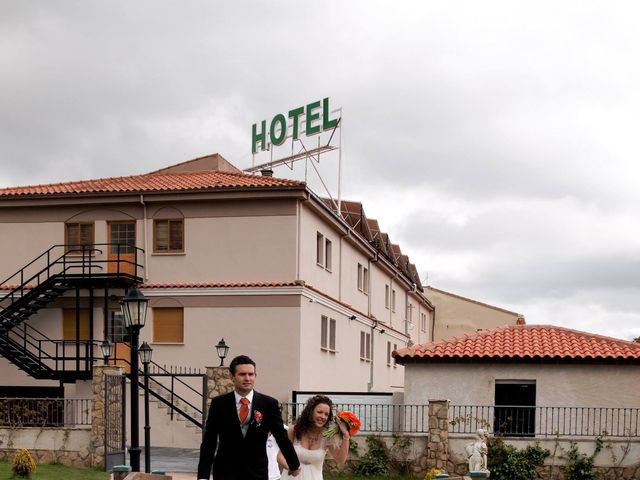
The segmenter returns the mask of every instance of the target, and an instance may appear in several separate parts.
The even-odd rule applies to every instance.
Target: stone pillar
[[[449,454],[448,429],[449,425],[448,420],[448,416],[449,400],[429,400],[428,404],[428,420],[429,430],[427,448],[427,468],[436,468],[446,470]]]
[[[104,468],[105,442],[105,407],[104,403],[105,397],[105,378],[106,374],[114,374],[121,375],[124,367],[112,365],[95,365],[93,366],[91,414],[92,422],[90,448],[92,454],[90,460],[91,466]]]
[[[233,384],[229,377],[229,371],[228,367],[206,367],[206,374],[208,379],[207,390],[207,396],[209,401],[216,396],[222,394],[227,393],[233,390]]]

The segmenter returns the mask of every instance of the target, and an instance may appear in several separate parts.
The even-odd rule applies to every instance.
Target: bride
[[[340,466],[346,462],[349,451],[349,433],[343,422],[337,422],[342,434],[342,440],[338,446],[336,439],[337,435],[327,438],[322,435],[328,429],[333,419],[332,407],[333,403],[327,396],[317,395],[308,400],[303,411],[293,425],[289,426],[288,435],[293,444],[301,464],[299,475],[295,477],[289,474],[286,462],[282,454],[278,453],[278,461],[284,468],[281,479],[314,480],[323,480],[322,470],[325,457],[327,450]]]

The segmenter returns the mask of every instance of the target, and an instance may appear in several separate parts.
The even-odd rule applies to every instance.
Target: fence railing
[[[0,427],[18,428],[23,427],[69,427],[87,425],[91,425],[92,421],[91,414],[91,399],[32,398],[0,398]]]
[[[449,405],[450,433],[473,433],[481,427],[492,433],[508,436],[580,436],[594,437],[603,434],[612,437],[640,437],[640,408],[596,407],[561,407],[505,406]]]
[[[393,432],[416,433],[426,433],[428,429],[428,405],[403,405],[348,403],[335,403],[334,412],[345,410],[353,411],[361,419],[361,433],[386,433]],[[305,403],[283,403],[283,418],[286,423],[292,423],[302,411]]]

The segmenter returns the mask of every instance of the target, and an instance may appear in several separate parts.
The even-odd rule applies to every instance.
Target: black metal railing
[[[91,410],[91,399],[32,398],[0,398],[0,427],[16,428],[25,427],[70,427],[91,425],[92,421]]]
[[[361,433],[386,433],[393,432],[416,433],[426,433],[428,429],[428,405],[401,405],[379,404],[345,403],[335,403],[333,413],[344,410],[353,411],[361,420]],[[282,404],[283,419],[288,423],[292,423],[302,411],[305,403],[287,403]]]
[[[197,368],[169,366],[162,366],[152,361],[149,367],[149,394],[168,407],[171,420],[177,415],[192,423],[198,428],[202,428],[206,415],[207,406],[206,385],[206,375]],[[181,377],[190,378],[199,378],[202,386],[198,389],[184,381]],[[119,357],[109,360],[119,364],[131,365],[128,358]],[[144,380],[144,372],[139,370],[139,377]],[[168,380],[168,385],[157,379]],[[140,382],[139,388],[144,389],[144,383]],[[187,399],[188,395],[192,400]]]
[[[144,267],[138,263],[138,259],[143,250],[126,244],[110,243],[100,243],[87,245],[59,244],[51,247],[0,283],[9,291],[0,298],[0,304],[5,308],[26,295],[40,285],[54,277],[63,278],[78,276],[84,278],[105,272],[118,276],[124,276],[141,277],[137,271]],[[104,254],[103,247],[112,252],[113,257]],[[128,257],[130,250],[133,250],[133,261]],[[132,274],[127,270],[134,270]]]
[[[13,347],[20,350],[23,355],[23,362],[30,359],[37,360],[42,369],[50,369],[57,372],[68,371],[90,371],[95,360],[94,351],[98,346],[98,342],[86,340],[58,340],[49,338],[36,328],[25,322],[9,331],[0,339],[0,343],[6,348]],[[78,356],[78,349],[81,354]],[[33,368],[38,367],[33,364]]]
[[[604,434],[611,437],[629,437],[636,438],[640,436],[640,408],[612,407],[577,407],[505,406],[449,405],[450,433],[473,433],[479,428],[483,428],[494,434],[500,434],[506,436],[530,437],[537,436],[569,436],[592,437]]]

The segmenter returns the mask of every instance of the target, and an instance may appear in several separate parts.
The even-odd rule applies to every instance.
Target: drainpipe
[[[429,341],[435,341],[435,333],[436,313],[436,307],[437,306],[433,305],[433,313],[431,329],[431,340]]]
[[[371,329],[371,355],[370,376],[370,380],[367,386],[367,391],[369,392],[373,389],[374,373],[374,358],[375,358],[374,354],[375,334],[375,330],[378,324],[378,320],[373,318]]]
[[[144,259],[144,280],[147,281],[149,277],[148,259],[147,236],[147,210],[146,205],[144,201],[143,194],[140,194],[140,203],[143,208],[143,237]]]

